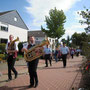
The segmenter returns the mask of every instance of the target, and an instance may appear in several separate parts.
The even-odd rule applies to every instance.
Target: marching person
[[[75,51],[72,47],[70,50],[70,52],[72,59],[73,59]]]
[[[12,80],[11,70],[12,71],[13,71],[15,75],[15,80],[17,77],[18,73],[15,68],[16,67],[14,67],[17,54],[18,49],[17,48],[16,44],[14,43],[11,45],[12,42],[14,37],[15,36],[11,35],[9,37],[10,43],[9,41],[6,45],[6,51],[8,55],[7,61],[8,69],[8,81]]]
[[[27,62],[28,64],[28,70],[30,79],[30,83],[29,88],[33,88],[32,87],[36,88],[38,85],[38,81],[37,68],[39,60],[38,58],[29,62]],[[34,46],[35,46],[35,38],[33,36],[29,36],[29,39],[27,44],[22,48],[22,52],[26,52]]]
[[[66,62],[67,56],[69,53],[69,49],[66,45],[64,41],[63,44],[63,45],[60,49],[62,57],[63,62],[63,66],[65,69],[66,65],[67,61]]]
[[[49,45],[46,45],[46,47],[44,49],[45,56],[44,54],[45,62],[46,66],[44,67],[48,67],[48,59],[50,63],[50,66],[52,66],[51,57],[51,52],[52,54],[50,47],[49,49]]]

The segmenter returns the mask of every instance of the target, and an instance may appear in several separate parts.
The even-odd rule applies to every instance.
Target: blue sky
[[[66,16],[67,17],[66,22],[64,26],[66,31],[64,36],[62,37],[65,38],[66,38],[68,34],[70,36],[75,32],[80,33],[84,31],[84,29],[82,29],[86,26],[80,24],[79,21],[81,19],[82,19],[77,13],[78,11],[83,10],[85,9],[82,7],[86,6],[86,9],[87,7],[90,11],[90,0],[0,0],[0,12],[11,10],[17,10],[21,17],[24,21],[26,25],[27,25],[30,30],[40,30],[42,24],[43,27],[45,27],[45,24],[44,19],[45,21],[45,16],[48,16],[49,15],[49,11],[50,9],[54,9],[55,6],[58,10],[61,10],[61,8],[64,12]]]

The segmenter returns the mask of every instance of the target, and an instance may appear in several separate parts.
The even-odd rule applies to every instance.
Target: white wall
[[[28,31],[27,33],[28,30],[27,30],[17,27],[10,25],[9,26],[9,35],[12,34],[16,40],[17,36],[18,38],[19,36],[20,42],[25,41],[27,41],[27,37],[28,33],[27,35]]]
[[[14,37],[15,40],[18,36],[20,40],[20,42],[25,41],[27,41],[27,34],[28,36],[27,32],[28,30],[23,29],[12,25],[4,24],[2,24],[0,21],[0,26],[3,25],[6,25],[8,27],[8,31],[1,31],[0,29],[0,38],[7,39],[9,40],[9,36],[11,33]]]
[[[53,49],[51,50],[55,50],[55,40],[57,39],[48,37],[49,43],[50,41],[50,47]],[[51,46],[54,44],[54,47]]]
[[[8,32],[6,31],[1,31],[1,27],[0,30],[0,38],[2,38],[7,39],[8,37]],[[8,27],[8,24],[2,24],[0,21],[0,26],[3,26]]]

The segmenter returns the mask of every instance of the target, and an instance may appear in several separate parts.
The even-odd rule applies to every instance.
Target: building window
[[[7,43],[8,39],[6,39],[0,38],[0,43]]]
[[[14,16],[14,21],[18,22],[16,21],[19,20],[15,17]]]
[[[8,31],[8,27],[4,26],[1,26],[1,31]]]

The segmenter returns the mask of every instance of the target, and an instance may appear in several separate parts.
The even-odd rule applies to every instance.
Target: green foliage
[[[90,60],[90,36],[89,34],[85,42],[83,42],[83,46],[82,51],[83,49],[83,54],[86,56],[87,60]]]
[[[67,46],[70,46],[70,41],[71,39],[68,35],[67,38],[66,42]]]
[[[66,21],[65,22],[66,16],[64,14],[63,10],[60,11],[55,8],[54,11],[52,8],[49,12],[49,15],[51,16],[47,16],[46,15],[45,20],[47,27],[48,30],[45,30],[41,25],[41,30],[46,33],[47,36],[50,37],[59,39],[61,36],[62,38],[62,36],[65,32],[64,28],[64,24]]]
[[[21,50],[23,47],[23,43],[25,42],[19,42],[18,46],[19,52],[19,54],[23,54]]]
[[[90,32],[90,10],[88,9],[85,8],[87,7],[83,7],[87,10],[79,12],[78,11],[79,16],[80,14],[84,20],[80,20],[78,21],[82,24],[80,25],[85,24],[87,25],[87,28],[85,28],[86,33]]]
[[[61,41],[61,42],[65,42],[67,46],[69,46],[70,48],[71,44],[70,41],[71,39],[68,35],[66,40],[64,37]]]
[[[64,37],[61,41],[66,43],[66,41]]]
[[[84,32],[80,34],[75,32],[72,36],[71,38],[72,42],[75,46],[79,46],[82,50],[83,42],[85,42],[87,39],[88,35],[85,33]]]
[[[0,54],[0,58],[3,59],[5,58],[5,54]]]
[[[0,53],[4,53],[6,50],[5,51],[6,44],[4,43],[0,43]]]

